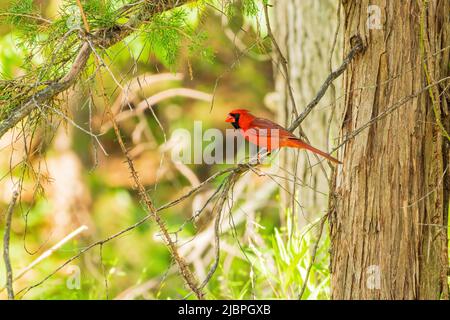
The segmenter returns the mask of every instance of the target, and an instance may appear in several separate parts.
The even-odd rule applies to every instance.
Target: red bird
[[[242,109],[237,109],[230,111],[225,121],[230,122],[235,129],[239,129],[244,138],[248,141],[258,146],[266,149],[269,153],[273,150],[283,147],[289,147],[308,150],[314,153],[318,154],[335,163],[341,164],[341,162],[327,153],[313,147],[303,141],[281,126],[268,119],[258,118],[251,114],[248,110]]]

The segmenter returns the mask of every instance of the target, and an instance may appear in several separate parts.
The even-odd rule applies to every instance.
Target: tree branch
[[[19,191],[14,190],[12,198],[6,213],[6,220],[4,233],[3,252],[3,256],[5,264],[6,274],[6,286],[8,294],[8,300],[14,300],[13,281],[13,274],[11,265],[10,261],[9,250],[10,236],[12,216],[17,199],[19,195]]]
[[[308,104],[303,112],[296,118],[292,124],[288,129],[290,131],[294,131],[309,114],[317,105],[325,94],[327,90],[334,80],[338,78],[347,68],[356,55],[364,50],[364,46],[361,38],[359,35],[355,35],[352,39],[352,48],[344,60],[339,68],[329,74],[325,81],[320,88],[314,99]]]
[[[86,40],[81,43],[80,48],[71,68],[65,76],[60,79],[56,79],[46,87],[34,94],[18,107],[8,111],[4,119],[0,119],[0,138],[9,130],[32,112],[41,104],[53,98],[58,94],[68,89],[77,80],[81,73],[85,68],[88,60],[92,52],[88,41]],[[86,36],[92,38],[94,45],[106,49],[120,41],[129,35],[156,14],[161,13],[191,2],[191,0],[158,0],[160,1],[145,2],[142,6],[141,10],[131,16],[125,24],[117,25],[107,29],[102,29]],[[123,12],[120,8],[118,12]]]

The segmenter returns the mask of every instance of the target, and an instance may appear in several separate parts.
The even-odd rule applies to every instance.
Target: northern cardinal
[[[284,128],[271,120],[256,117],[247,110],[245,109],[236,109],[229,112],[225,121],[230,122],[235,129],[239,129],[245,139],[250,142],[266,149],[269,153],[273,150],[283,147],[289,147],[308,150],[314,153],[318,154],[335,163],[341,164],[341,162],[327,153],[313,147],[306,143]]]

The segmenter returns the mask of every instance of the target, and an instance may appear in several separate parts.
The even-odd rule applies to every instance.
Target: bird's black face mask
[[[230,114],[230,116],[231,116],[236,120],[233,122],[231,122],[232,126],[236,129],[240,129],[239,122],[239,120],[240,114]]]

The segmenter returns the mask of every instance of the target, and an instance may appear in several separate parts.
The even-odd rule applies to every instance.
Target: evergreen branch
[[[0,121],[0,138],[9,130],[31,113],[43,103],[50,100],[73,85],[85,68],[92,51],[90,46],[88,40],[84,40],[81,44],[72,66],[66,75],[60,79],[56,79],[51,83],[31,96],[19,106],[5,112],[6,114]],[[133,15],[129,19],[126,23],[97,31],[92,34],[87,34],[87,37],[92,38],[95,46],[105,49],[110,47],[127,37],[143,24],[155,15],[183,5],[192,0],[160,0],[150,3],[146,2],[142,4],[141,8]],[[118,12],[123,12],[120,8]]]
[[[16,17],[27,18],[42,22],[46,24],[51,24],[52,22],[53,21],[49,20],[37,15],[27,14],[19,13],[1,12],[0,15],[0,17],[3,16],[9,17],[8,16],[12,17]]]

